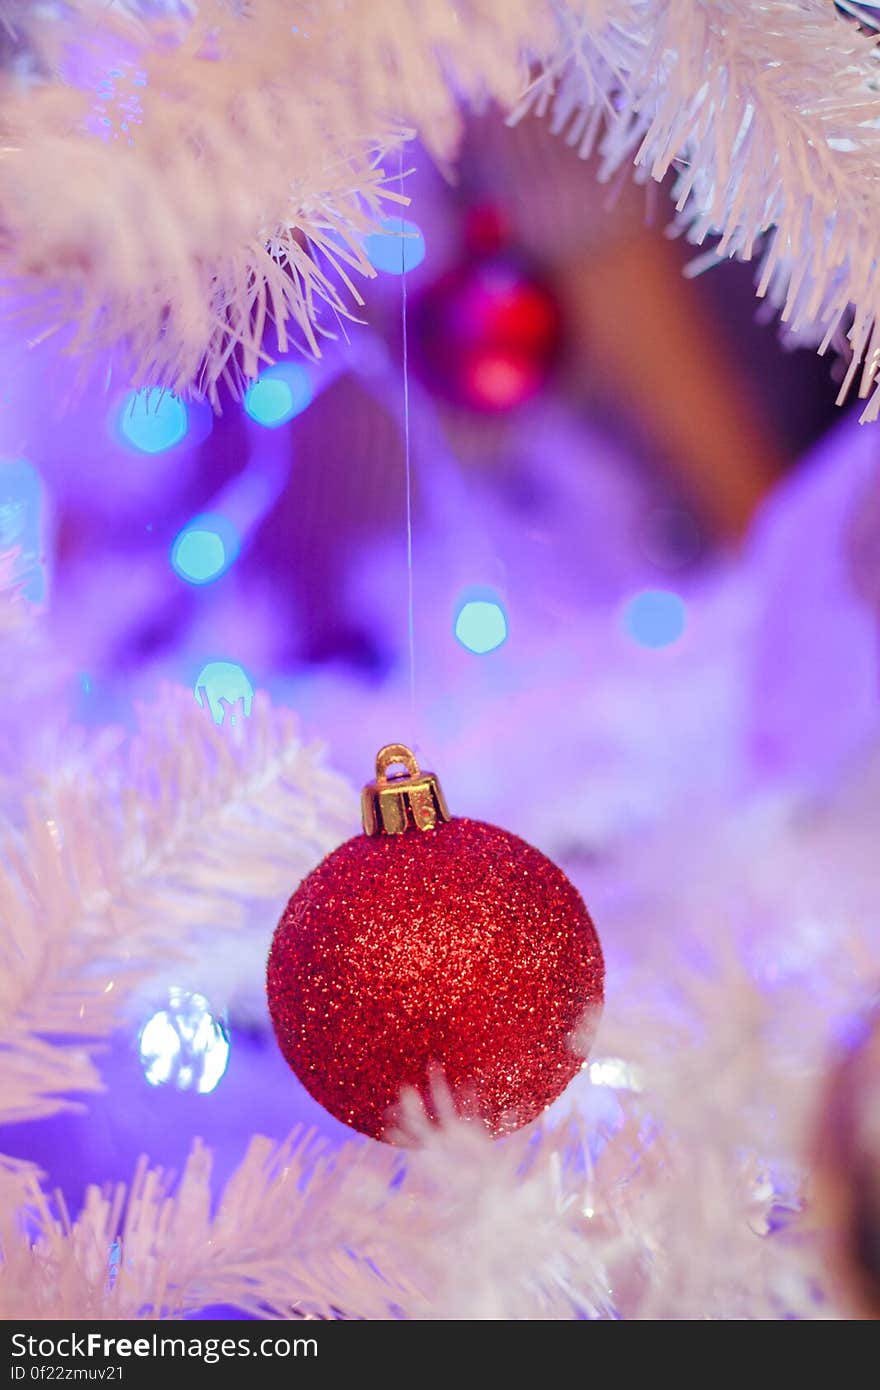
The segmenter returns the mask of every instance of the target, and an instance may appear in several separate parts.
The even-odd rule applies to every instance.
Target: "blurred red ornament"
[[[563,323],[560,305],[549,284],[527,263],[503,246],[503,229],[493,209],[474,209],[468,223],[466,257],[419,294],[411,309],[413,362],[429,389],[454,404],[482,412],[502,412],[523,404],[543,387],[560,359],[563,346]]]
[[[270,950],[267,981],[270,1012],[281,1051],[307,1090],[338,1119],[375,1138],[394,1137],[396,1103],[404,1088],[416,1088],[432,1115],[432,1078],[441,1076],[460,1112],[479,1116],[495,1136],[530,1122],[559,1095],[581,1066],[602,1004],[604,969],[599,940],[580,895],[559,868],[523,840],[491,825],[449,817],[436,777],[419,769],[411,750],[393,744],[377,757],[377,779],[363,793],[364,832],[334,851],[297,889],[282,916]],[[404,764],[406,775],[388,776],[389,766]]]
[[[847,1302],[856,1314],[871,1319],[880,1318],[880,1007],[859,1022],[844,1054],[832,1070],[818,1134],[817,1197],[819,1220],[825,1231],[832,1272]]]

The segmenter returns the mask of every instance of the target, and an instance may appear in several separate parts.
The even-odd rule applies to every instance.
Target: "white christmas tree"
[[[317,6],[280,0],[160,8],[76,0],[67,6],[4,4],[2,262],[35,334],[63,333],[78,363],[115,351],[125,379],[218,398],[259,371],[267,322],[315,352],[336,315],[357,310],[356,275],[371,273],[362,238],[401,197],[406,142],[414,132],[441,163],[454,157],[462,102],[498,101],[515,121],[536,110],[609,177],[630,164],[646,180],[674,171],[679,227],[716,257],[760,258],[759,292],[771,294],[792,331],[847,345],[869,419],[877,413],[877,42],[864,25],[826,0],[581,0],[581,4],[426,0]],[[177,1181],[144,1161],[127,1190],[90,1187],[80,1214],[70,1215],[32,1166],[8,1159],[0,1167],[0,1314],[5,1317],[169,1317],[220,1302],[263,1316],[405,1318],[818,1317],[839,1313],[809,1221],[810,1133],[834,1023],[863,998],[880,965],[874,868],[878,769],[869,761],[816,802],[799,790],[696,810],[629,849],[625,901],[599,881],[605,921],[632,950],[614,977],[595,1054],[561,1110],[499,1146],[448,1108],[431,1127],[410,1097],[405,1152],[356,1139],[338,1150],[303,1132],[280,1144],[242,1135],[242,1162],[213,1205],[210,1152],[197,1144]],[[0,835],[0,1115],[7,1125],[84,1103],[101,1085],[97,1044],[126,1019],[126,999],[160,960],[201,950],[205,934],[270,916],[300,877],[353,830],[354,793],[300,737],[294,717],[257,697],[251,714],[215,724],[187,692],[169,690],[137,713],[137,729],[71,733],[61,713],[33,728],[25,699],[0,712],[5,748]],[[4,680],[53,667],[8,555],[0,595]],[[83,59],[79,81],[63,65],[72,43]]]

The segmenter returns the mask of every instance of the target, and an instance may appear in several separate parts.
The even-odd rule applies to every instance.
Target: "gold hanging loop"
[[[410,829],[424,831],[434,829],[438,823],[448,821],[450,817],[440,783],[434,773],[420,770],[417,760],[411,749],[402,744],[389,744],[379,750],[376,759],[376,780],[364,787],[361,800],[363,828],[367,835],[386,834],[400,834]],[[394,767],[403,767],[404,772],[390,772]]]

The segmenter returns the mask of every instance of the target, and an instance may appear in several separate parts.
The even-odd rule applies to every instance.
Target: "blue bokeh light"
[[[240,700],[245,717],[249,716],[253,707],[254,688],[247,674],[239,664],[227,661],[211,661],[203,667],[196,680],[194,691],[196,701],[203,709],[206,703],[216,724],[222,725],[228,711],[233,711]],[[236,719],[232,712],[231,723]]]
[[[176,542],[172,562],[177,572],[189,582],[196,584],[208,583],[222,573],[226,564],[226,553],[221,539],[215,532],[199,529],[193,529],[183,532]]]
[[[675,643],[684,633],[687,623],[687,610],[683,599],[678,594],[668,590],[648,589],[640,592],[627,601],[623,610],[623,626],[629,637],[640,646],[651,649],[659,649]]]
[[[123,402],[118,421],[119,430],[124,440],[140,452],[156,454],[172,448],[184,439],[189,429],[189,417],[186,405],[171,392],[151,388],[130,393]]]
[[[152,1086],[172,1085],[179,1090],[192,1090],[203,1095],[214,1091],[228,1068],[230,1049],[229,1036],[223,1020],[213,1017],[208,1000],[203,995],[175,987],[170,990],[166,1007],[153,1013],[140,1030],[138,1038],[138,1050],[146,1081]]]
[[[366,237],[364,243],[365,252],[374,269],[390,274],[399,274],[412,270],[422,262],[426,253],[425,240],[417,223],[398,217],[388,217],[381,220],[382,232],[373,233]]]
[[[277,428],[304,411],[312,401],[314,393],[311,379],[305,367],[295,363],[278,363],[265,369],[250,386],[245,394],[244,405],[247,414],[258,424],[271,428]]]
[[[503,608],[497,600],[476,599],[465,602],[459,609],[455,621],[454,630],[456,638],[467,650],[476,654],[486,654],[496,649],[506,641],[508,634],[507,618]]]
[[[192,518],[176,537],[171,547],[171,564],[176,573],[187,582],[194,585],[204,585],[220,577],[234,561],[240,551],[240,538],[235,528],[228,519],[217,514],[205,514]]]
[[[47,596],[47,578],[43,537],[45,502],[43,482],[38,471],[28,459],[1,457],[0,462],[0,550],[16,551],[12,576],[26,599],[35,604],[42,604]]]

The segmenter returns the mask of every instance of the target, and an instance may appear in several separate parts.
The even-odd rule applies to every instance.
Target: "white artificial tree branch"
[[[673,170],[679,229],[698,245],[712,238],[710,257],[762,258],[758,294],[771,293],[788,329],[825,347],[845,333],[852,356],[841,399],[862,366],[858,394],[869,398],[862,419],[874,420],[880,410],[876,327],[880,306],[877,269],[880,246],[880,77],[876,35],[854,24],[824,0],[585,0],[556,6],[563,42],[519,109],[549,112],[555,128],[586,157],[598,150],[601,179],[633,163],[641,177],[662,180]]]
[[[372,272],[362,245],[386,206],[404,195],[386,156],[414,131],[441,162],[452,160],[460,130],[459,102],[494,100],[509,111],[550,110],[555,127],[586,155],[599,147],[601,177],[634,164],[641,177],[661,179],[673,169],[681,229],[698,244],[711,237],[715,256],[762,257],[759,294],[770,294],[789,330],[824,347],[847,337],[852,360],[842,395],[857,378],[867,420],[876,417],[880,131],[876,37],[826,0],[480,0],[454,7],[441,0],[386,0],[380,5],[304,0],[254,0],[247,8],[212,0],[146,18],[134,7],[77,0],[46,22],[42,6],[12,6],[7,22],[27,34],[34,56],[27,81],[15,65],[0,79],[0,117],[3,123],[2,264],[21,304],[29,289],[39,291],[32,333],[68,329],[80,364],[117,347],[127,379],[207,394],[216,404],[221,381],[237,393],[264,361],[266,326],[310,351],[360,302],[355,280]],[[522,101],[526,57],[538,74]],[[80,54],[74,75],[61,59],[72,48]]]
[[[786,1200],[777,1175],[767,1175],[778,1155],[751,1149],[753,1131],[742,1123],[764,1088],[770,1105],[779,1105],[793,1075],[772,1064],[761,1041],[774,1018],[772,1002],[746,985],[747,997],[723,995],[732,1019],[758,1025],[751,1056],[730,1055],[710,1037],[693,1048],[683,1075],[672,1076],[683,1060],[656,1000],[632,999],[619,1020],[629,1037],[637,1019],[643,1094],[583,1079],[573,1100],[585,1113],[604,1094],[605,1124],[565,1111],[499,1143],[442,1105],[439,1125],[429,1124],[411,1097],[403,1109],[403,1131],[415,1149],[401,1150],[359,1138],[337,1150],[302,1130],[280,1144],[253,1137],[238,1168],[218,1195],[211,1189],[211,1153],[196,1142],[179,1181],[141,1161],[129,1189],[91,1187],[75,1220],[31,1178],[25,1192],[27,1219],[7,1207],[0,1272],[0,1314],[5,1318],[172,1318],[219,1302],[256,1316],[442,1319],[700,1318],[705,1317],[827,1316],[835,1310],[821,1279],[815,1243],[775,1236],[770,1221]],[[596,1073],[610,1078],[618,1060],[596,1061]],[[707,1086],[718,1095],[710,1114],[705,1105]],[[719,994],[713,992],[709,1006],[718,1014]],[[689,1020],[699,1030],[707,1018]]]
[[[4,1084],[0,1092],[0,1120],[9,1121],[49,1114],[72,1104],[68,1093],[95,1090],[101,1084],[92,1059],[93,1043],[113,1030],[134,984],[178,953],[191,953],[200,929],[225,930],[240,927],[257,904],[277,906],[305,873],[353,829],[354,796],[343,780],[323,766],[319,748],[302,744],[292,714],[275,710],[258,694],[250,718],[227,719],[219,729],[187,692],[168,690],[154,706],[140,709],[140,731],[131,739],[112,729],[65,748],[58,764],[37,782],[20,825],[6,827],[0,871],[0,1047],[4,1056]]]
[[[511,101],[522,84],[524,51],[549,33],[549,16],[522,0],[507,0],[503,25],[494,0],[470,0],[460,8],[432,0],[387,0],[376,6],[348,0],[318,5],[311,0],[256,0],[245,6],[214,0],[156,17],[96,0],[76,0],[48,14],[36,5],[13,13],[33,47],[33,71],[24,82],[17,68],[0,75],[2,264],[18,288],[17,311],[34,313],[32,334],[73,329],[68,345],[81,364],[114,349],[128,379],[205,394],[216,403],[221,381],[237,392],[265,358],[265,330],[273,323],[283,352],[292,333],[295,343],[317,353],[320,336],[360,303],[354,277],[374,274],[362,244],[388,204],[406,202],[394,160],[391,188],[383,159],[410,136],[412,123],[438,159],[451,158],[461,124],[458,99]],[[32,289],[38,305],[23,305]]]
[[[75,1221],[33,1183],[28,1194],[30,1229],[26,1235],[10,1227],[3,1234],[4,1261],[0,1271],[0,1316],[86,1318],[172,1317],[220,1302],[260,1316],[467,1318],[571,1316],[580,1296],[604,1301],[607,1272],[603,1262],[614,1240],[597,1240],[591,1253],[581,1196],[591,1183],[584,1125],[572,1121],[496,1146],[482,1130],[448,1115],[441,1129],[415,1124],[423,1149],[409,1153],[360,1139],[337,1151],[301,1130],[279,1145],[256,1136],[216,1201],[211,1192],[211,1154],[197,1141],[178,1182],[141,1162],[129,1190],[91,1188]]]

